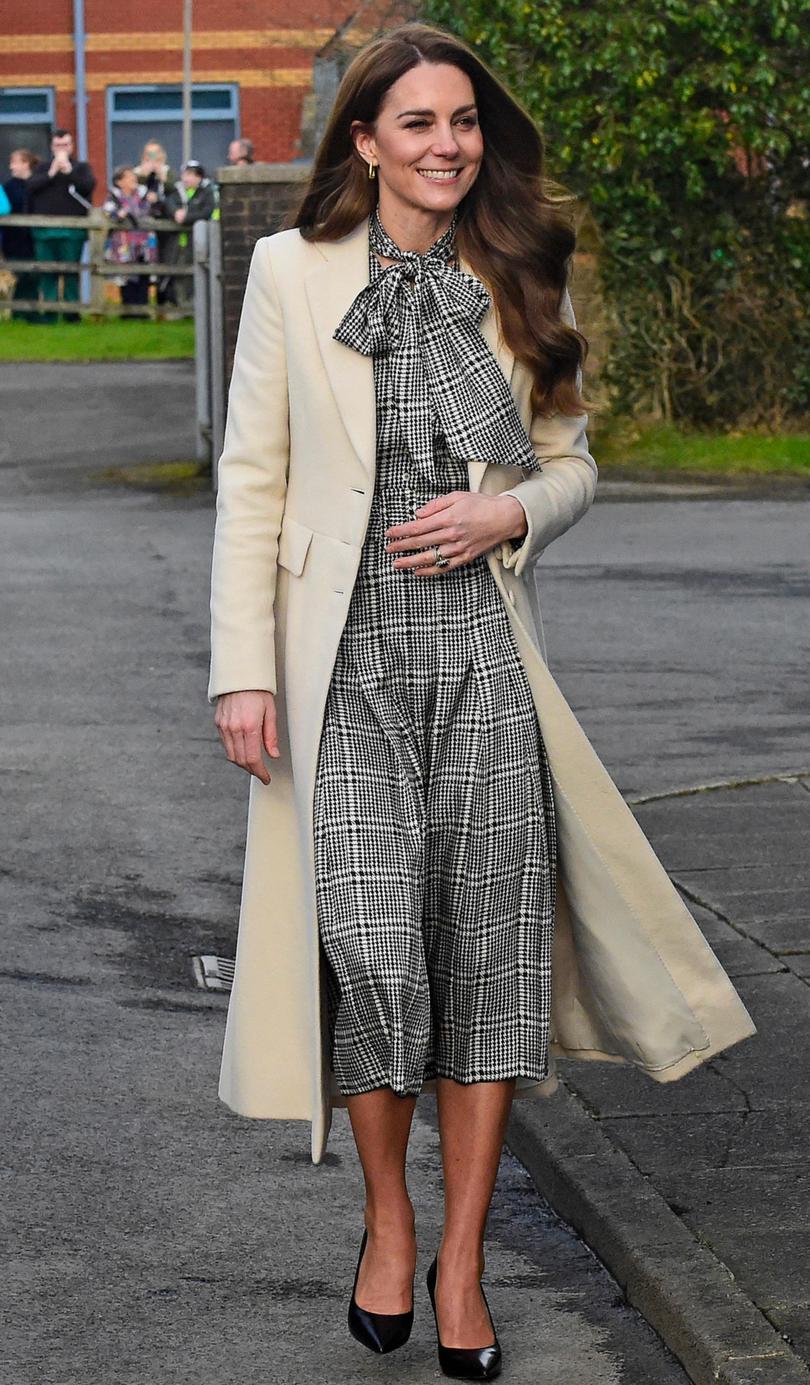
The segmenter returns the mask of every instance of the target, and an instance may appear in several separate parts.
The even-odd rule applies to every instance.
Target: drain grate
[[[224,958],[211,955],[201,955],[192,957],[192,962],[195,980],[198,987],[210,991],[226,992],[232,989],[234,977],[235,963],[233,959]]]

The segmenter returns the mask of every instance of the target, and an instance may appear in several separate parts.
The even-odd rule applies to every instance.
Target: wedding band
[[[434,558],[435,566],[442,568],[448,565],[450,560],[445,556],[442,555],[438,546],[434,547]]]

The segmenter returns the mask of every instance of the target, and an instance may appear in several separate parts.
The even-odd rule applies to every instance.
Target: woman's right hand
[[[232,692],[218,696],[215,715],[215,722],[229,760],[257,777],[266,786],[271,778],[263,758],[263,748],[273,759],[280,756],[277,739],[275,701],[273,694],[268,691],[253,690]]]

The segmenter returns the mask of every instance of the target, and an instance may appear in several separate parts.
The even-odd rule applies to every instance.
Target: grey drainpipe
[[[76,120],[75,137],[78,159],[85,162],[88,158],[87,108],[85,53],[86,32],[85,27],[84,0],[73,0],[73,32],[75,71],[75,112]],[[83,303],[89,303],[91,294],[90,274],[83,270],[80,275],[80,298]],[[87,254],[87,242],[83,248],[83,259]]]
[[[79,160],[86,161],[88,157],[86,73],[85,66],[85,44],[86,38],[85,29],[84,0],[73,0],[73,36],[75,60],[75,79],[76,147]]]

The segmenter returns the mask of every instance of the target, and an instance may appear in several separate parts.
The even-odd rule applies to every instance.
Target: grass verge
[[[150,490],[177,495],[188,495],[211,489],[211,469],[205,461],[176,461],[162,463],[140,464],[118,467],[108,467],[92,474],[92,479],[108,485]]]
[[[0,360],[26,362],[78,362],[191,358],[194,354],[194,323],[191,318],[174,321],[128,320],[81,321],[77,324],[58,322],[51,324],[32,323],[8,318],[0,320]]]
[[[605,419],[604,423],[595,423],[588,439],[602,474],[642,480],[691,479],[707,480],[790,477],[810,479],[810,433],[767,434],[753,431],[701,432],[681,429],[667,424]]]

